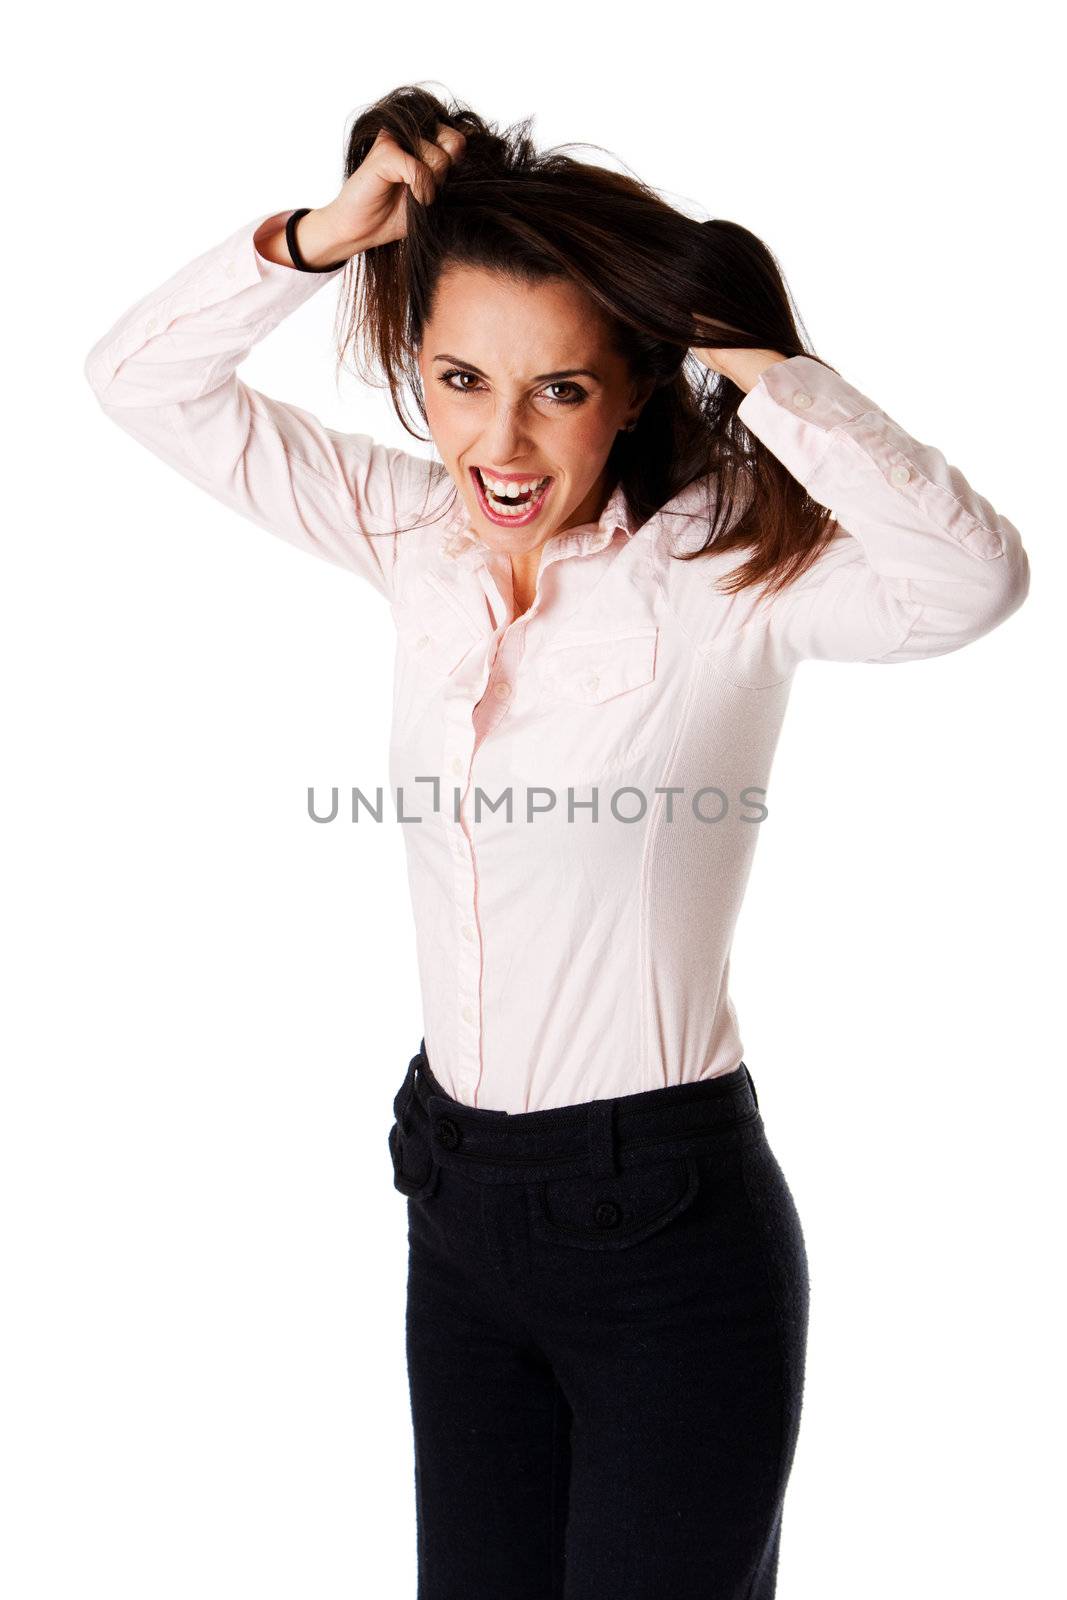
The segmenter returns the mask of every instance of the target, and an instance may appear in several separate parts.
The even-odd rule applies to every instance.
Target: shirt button
[[[470,1005],[464,1005],[461,1012],[462,1019],[469,1023],[473,1023],[475,1019],[475,1013],[473,1009]]]
[[[896,485],[904,485],[910,480],[911,474],[909,469],[906,465],[900,464],[896,464],[892,469],[889,476],[892,483]]]
[[[511,692],[511,686],[506,682],[502,681],[495,684],[494,692],[497,698],[501,700],[507,699]]]
[[[452,773],[458,776],[464,772],[464,764],[462,758],[457,756],[452,759],[450,766]]]
[[[417,639],[416,644],[416,648],[420,650],[425,648],[430,642],[430,636],[424,634]]]
[[[589,691],[594,691],[598,688],[599,682],[599,676],[594,673],[589,673],[584,679],[584,685]]]
[[[235,275],[235,266],[232,261],[228,261],[223,268],[226,277],[231,278]]]
[[[146,334],[151,335],[156,331],[158,324],[155,319],[150,319],[145,325],[145,330]]]
[[[805,409],[811,406],[813,402],[811,395],[803,391],[796,391],[793,396],[793,406],[799,409]]]
[[[475,930],[470,924],[466,924],[461,928],[462,936],[469,941],[473,941],[475,937]]]

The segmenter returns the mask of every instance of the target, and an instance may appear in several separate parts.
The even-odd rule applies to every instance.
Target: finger
[[[444,177],[451,165],[451,157],[448,151],[439,143],[420,137],[418,155],[433,174],[435,181]]]
[[[446,150],[453,161],[461,159],[467,143],[466,135],[459,130],[447,124],[438,124],[437,142]]]
[[[417,200],[429,205],[434,193],[433,174],[425,163],[395,145],[392,149],[388,149],[385,157],[377,168],[379,174],[387,183],[407,185]]]
[[[406,184],[421,203],[428,206],[435,197],[438,181],[447,173],[451,158],[441,144],[423,138],[419,139],[419,151],[416,156],[405,151],[392,134],[386,129],[381,129],[374,143],[379,144],[378,171],[387,181]]]

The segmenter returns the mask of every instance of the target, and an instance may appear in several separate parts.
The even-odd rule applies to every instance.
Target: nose
[[[480,461],[499,464],[503,471],[506,463],[515,458],[520,458],[530,453],[527,447],[529,432],[522,419],[518,408],[502,403],[494,410],[492,422],[487,432]]]

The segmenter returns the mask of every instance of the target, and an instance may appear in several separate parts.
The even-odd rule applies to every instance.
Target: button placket
[[[477,882],[473,841],[465,819],[469,797],[464,796],[460,808],[461,821],[448,824],[454,832],[456,848],[453,854],[456,921],[460,935],[455,945],[458,1023],[457,1028],[457,1054],[465,1090],[471,1094],[479,1081],[481,1061],[480,997],[482,970],[482,948],[477,916]]]
[[[453,873],[453,906],[458,936],[454,943],[456,980],[456,1052],[458,1083],[464,1095],[473,1101],[481,1075],[481,1006],[482,950],[476,900],[477,890],[476,847],[470,819],[473,758],[479,741],[471,706],[483,696],[489,673],[485,666],[475,681],[449,697],[445,705],[446,761],[455,783],[443,785],[441,821],[448,837]],[[454,791],[459,790],[458,820]]]
[[[475,707],[476,748],[495,729],[508,713],[515,691],[516,670],[524,648],[526,619],[518,619],[505,628],[490,670],[487,689]]]
[[[456,981],[454,1008],[456,1084],[464,1099],[474,1104],[482,1073],[482,989],[484,958],[482,930],[478,914],[477,826],[472,815],[473,762],[480,745],[509,714],[518,689],[517,674],[525,652],[526,624],[538,610],[537,598],[528,613],[507,623],[498,635],[496,649],[489,640],[478,669],[472,661],[464,661],[445,697],[441,751],[445,776],[441,820],[446,835],[452,872],[455,938],[453,943]],[[501,617],[505,604],[484,552],[459,519],[447,529],[441,547],[451,569],[468,566],[479,580],[491,616]],[[542,559],[542,570],[556,560],[598,551],[612,540],[621,524],[551,540]]]
[[[470,1094],[476,1089],[480,1074],[480,998],[482,955],[476,908],[476,876],[472,847],[463,820],[456,822],[449,817],[445,824],[451,836],[455,922],[460,934],[454,945],[456,980],[456,1050],[459,1078],[465,1093]],[[461,820],[466,806],[466,799],[461,804]]]

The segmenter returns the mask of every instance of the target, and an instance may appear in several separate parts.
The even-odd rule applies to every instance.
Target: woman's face
[[[635,418],[647,393],[631,382],[626,362],[610,347],[608,327],[595,304],[567,278],[526,285],[484,269],[456,265],[441,272],[431,318],[425,324],[419,357],[427,419],[435,445],[471,513],[474,530],[489,548],[511,556],[530,555],[555,533],[597,519],[606,500],[605,462],[618,430]],[[490,477],[528,483],[550,478],[546,491],[530,494],[531,513],[493,515],[497,501],[484,499],[476,468]]]

